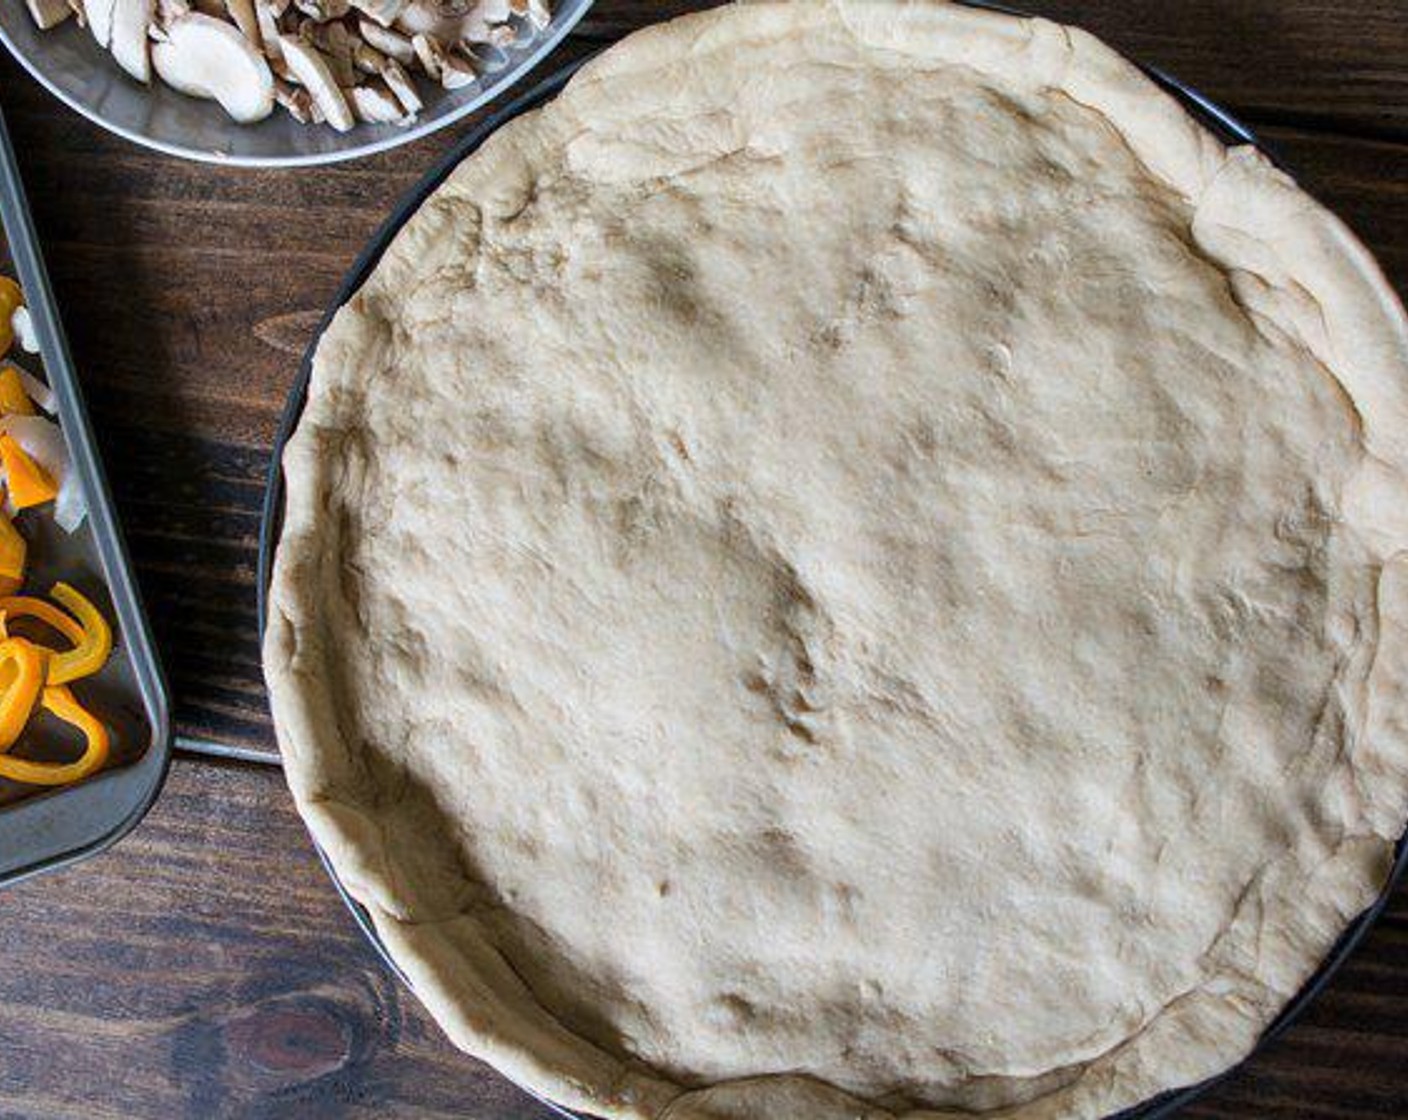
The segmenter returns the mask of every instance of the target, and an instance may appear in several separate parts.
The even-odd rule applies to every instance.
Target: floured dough
[[[1226,150],[1131,66],[1083,32],[940,4],[831,1],[734,6],[637,34],[585,69],[553,104],[503,128],[424,205],[320,342],[306,411],[286,454],[287,506],[264,655],[287,772],[302,814],[427,1004],[457,1043],[560,1102],[605,1116],[667,1120],[913,1120],[991,1110],[1015,1120],[1101,1115],[1225,1069],[1245,1052],[1382,884],[1408,811],[1408,490],[1408,344],[1402,311],[1372,261],[1341,225],[1252,150]]]

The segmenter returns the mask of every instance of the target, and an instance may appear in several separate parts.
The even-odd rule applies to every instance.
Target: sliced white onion
[[[87,514],[86,499],[80,482],[73,470],[66,443],[58,425],[45,417],[10,415],[0,418],[0,431],[13,437],[22,449],[51,475],[59,489],[52,513],[55,521],[65,532],[74,533]]]
[[[21,349],[30,354],[38,354],[40,348],[30,312],[25,306],[21,305],[14,310],[11,315],[11,327],[16,341]]]
[[[17,361],[12,359],[4,363],[15,367],[25,392],[42,411],[52,414],[56,412],[56,398],[51,388]]]

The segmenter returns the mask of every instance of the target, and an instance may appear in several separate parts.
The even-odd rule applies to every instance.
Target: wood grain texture
[[[372,952],[328,883],[275,770],[178,760],[162,798],[143,826],[120,847],[75,869],[11,888],[0,907],[0,1118],[204,1120],[407,1117],[542,1120],[552,1115],[492,1072],[454,1052],[415,1002]]]
[[[304,346],[357,253],[395,203],[466,126],[377,158],[315,172],[246,172],[187,164],[141,151],[96,129],[49,98],[7,58],[0,58],[0,95],[17,143],[91,408],[186,735],[274,753],[258,665],[253,576],[268,449]],[[546,1111],[449,1047],[366,946],[323,875],[275,772],[182,760],[148,823],[110,855],[0,896],[0,1117],[167,1118],[396,1116],[544,1120]],[[1400,292],[1408,292],[1408,9],[1403,0],[1121,0],[1031,0],[1017,5],[1086,26],[1142,60],[1163,66],[1253,122],[1310,190],[1346,217],[1377,253]],[[1389,915],[1305,1022],[1186,1116],[1215,1119],[1408,1117],[1408,899],[1401,890]],[[601,0],[556,61],[577,57],[636,26],[710,4],[708,0]]]

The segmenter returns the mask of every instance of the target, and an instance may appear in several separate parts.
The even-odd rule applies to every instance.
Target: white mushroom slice
[[[505,24],[492,27],[488,29],[485,38],[481,41],[500,50],[506,50],[516,44],[519,38],[518,31],[511,25]]]
[[[551,22],[551,12],[548,5],[547,0],[510,0],[510,6],[514,15],[527,20],[534,29],[540,31],[549,26]]]
[[[502,46],[512,45],[517,38],[517,30],[508,23],[511,13],[510,0],[480,0],[462,19],[458,38],[462,41],[473,42],[487,42]]]
[[[157,0],[155,7],[155,25],[151,29],[152,37],[159,40],[165,38],[164,28],[183,16],[190,14],[192,9],[188,0]]]
[[[438,5],[432,0],[411,0],[395,20],[395,26],[407,35],[426,34],[444,43],[467,42],[488,42],[495,28],[508,22],[511,14],[507,0],[481,0],[466,10],[455,5]]]
[[[355,40],[353,48],[353,63],[355,68],[360,74],[376,76],[380,74],[385,64],[386,56],[361,40]]]
[[[342,23],[319,24],[311,20],[304,22],[300,29],[300,36],[317,48],[324,56],[338,86],[345,88],[353,86],[357,83],[357,76],[353,61],[353,48],[356,40]]]
[[[423,103],[409,74],[394,58],[388,58],[380,75],[400,102],[408,115],[413,118],[423,107]]]
[[[417,59],[423,71],[433,80],[440,81],[447,52],[438,40],[426,34],[418,33],[412,37],[412,44]]]
[[[85,7],[88,18],[88,29],[93,39],[104,49],[108,49],[111,42],[115,0],[86,0]]]
[[[355,114],[360,121],[371,123],[401,123],[407,121],[407,114],[398,99],[381,83],[370,83],[353,88],[350,92],[351,103]]]
[[[245,123],[261,120],[272,112],[274,101],[273,75],[266,61],[233,25],[193,11],[165,27],[165,39],[152,45],[152,60],[160,77],[174,88],[193,96],[216,100],[234,120]]]
[[[292,85],[284,80],[275,78],[274,95],[276,103],[286,110],[293,119],[302,124],[308,124],[314,121],[314,104],[311,96],[306,89]]]
[[[112,10],[109,49],[120,66],[131,76],[144,83],[150,82],[151,70],[148,30],[153,14],[153,0],[115,0]]]
[[[284,58],[294,78],[307,89],[332,126],[339,131],[346,131],[353,127],[355,120],[350,107],[335,80],[327,60],[310,44],[298,37],[283,34],[280,38]]]
[[[42,30],[48,30],[61,24],[74,13],[66,0],[26,0],[26,6],[35,24]]]
[[[472,84],[477,80],[477,72],[471,63],[465,58],[459,55],[451,53],[445,56],[442,63],[442,71],[439,79],[443,87],[448,90],[460,89]]]
[[[350,10],[349,0],[293,0],[293,6],[307,17],[317,22],[322,23],[339,19],[347,15]]]
[[[378,25],[388,29],[394,22],[402,10],[406,6],[407,0],[351,0],[352,7],[367,16]]]
[[[256,21],[260,38],[260,47],[266,58],[272,63],[282,63],[283,57],[279,44],[280,28],[278,22],[278,14],[273,5],[264,0],[256,0],[254,7]]]
[[[361,18],[358,24],[358,31],[369,46],[405,65],[411,65],[416,57],[411,39],[397,31],[384,27],[366,18]]]
[[[433,0],[410,0],[395,19],[395,27],[407,35],[425,34],[444,43],[453,43],[466,39],[477,26],[495,22],[484,14],[502,10],[501,21],[508,19],[507,0],[483,0],[467,9],[457,4],[438,4]]]
[[[241,32],[257,50],[262,50],[262,35],[255,7],[254,0],[224,0],[226,11]]]

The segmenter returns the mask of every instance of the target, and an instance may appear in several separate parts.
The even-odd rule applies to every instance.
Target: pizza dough
[[[1408,343],[1402,311],[1373,262],[1343,226],[1252,150],[1226,150],[1136,70],[1083,32],[949,5],[835,1],[734,6],[637,34],[586,68],[550,106],[504,127],[422,207],[320,341],[305,414],[286,452],[287,505],[264,656],[290,784],[310,828],[428,1006],[456,1042],[540,1093],[603,1116],[679,1120],[912,1120],[991,1111],[1014,1120],[1101,1115],[1221,1071],[1243,1055],[1383,883],[1408,811]]]

